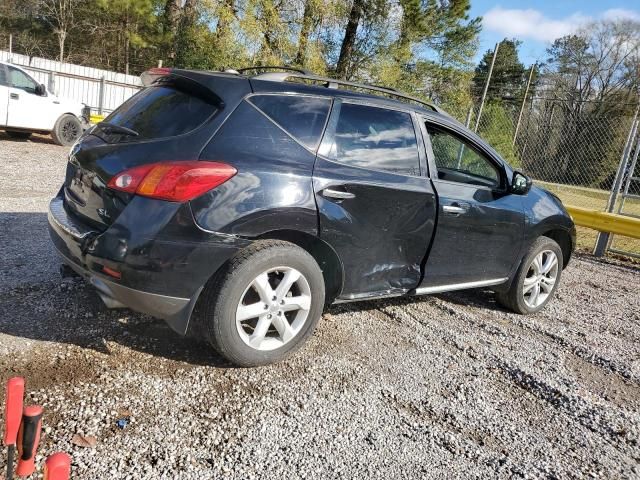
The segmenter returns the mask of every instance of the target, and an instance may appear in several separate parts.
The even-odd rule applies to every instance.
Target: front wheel
[[[559,284],[562,271],[563,261],[562,251],[558,244],[550,238],[542,236],[536,240],[523,260],[508,291],[498,294],[498,300],[506,307],[517,313],[526,314],[538,312],[552,299]]]
[[[70,146],[74,144],[76,140],[80,137],[83,131],[81,124],[77,117],[71,114],[65,114],[58,119],[51,133],[52,138],[57,145]]]
[[[325,288],[322,273],[314,258],[304,250],[293,244],[282,241],[259,241],[238,253],[221,272],[217,274],[202,294],[202,320],[207,330],[210,342],[219,353],[233,364],[240,366],[257,366],[279,361],[300,347],[313,332],[322,313],[325,297]]]

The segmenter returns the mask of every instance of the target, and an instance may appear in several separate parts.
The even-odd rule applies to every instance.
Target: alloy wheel
[[[556,282],[559,268],[557,254],[550,250],[544,250],[536,255],[529,267],[523,283],[522,293],[525,304],[530,308],[536,308],[544,303],[552,292]]]
[[[79,134],[79,130],[77,124],[71,120],[67,120],[62,126],[62,137],[68,142],[74,142],[78,138]]]
[[[299,334],[308,318],[311,305],[311,292],[309,284],[303,274],[294,268],[282,266],[270,269],[258,275],[247,287],[242,295],[236,311],[236,324],[238,333],[245,344],[256,350],[267,351],[282,347]]]

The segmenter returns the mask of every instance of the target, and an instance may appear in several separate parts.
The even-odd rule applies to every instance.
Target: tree
[[[43,0],[41,4],[43,14],[45,19],[53,28],[55,33],[58,38],[59,51],[58,60],[63,63],[65,52],[65,43],[70,30],[76,26],[75,19],[75,12],[80,0]]]
[[[500,42],[487,93],[487,101],[504,100],[516,100],[522,98],[527,80],[527,70],[519,60],[518,49],[522,42],[515,40],[504,39]],[[478,100],[482,95],[487,79],[494,52],[493,50],[488,50],[483,56],[475,70],[472,89],[474,97]]]
[[[548,58],[546,66],[542,73],[538,91],[549,99],[539,114],[545,127],[536,141],[542,146],[537,155],[530,155],[525,159],[531,170],[537,171],[538,178],[547,178],[551,181],[597,187],[615,171],[629,127],[629,119],[639,99],[638,90],[639,85],[638,64],[640,57],[640,22],[626,21],[604,21],[588,25],[575,34],[557,39],[548,50]]]
[[[296,65],[304,66],[306,62],[307,52],[310,36],[314,28],[316,28],[320,21],[320,15],[319,15],[321,4],[316,0],[305,0],[303,13],[301,21],[300,32],[298,38],[298,48],[295,61]]]
[[[347,78],[348,74],[349,65],[352,59],[353,53],[355,47],[357,31],[365,8],[365,0],[353,0],[340,50],[338,61],[336,67],[336,77],[343,79]]]

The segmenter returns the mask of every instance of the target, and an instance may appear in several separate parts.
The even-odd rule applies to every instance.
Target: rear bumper
[[[81,265],[77,264],[60,254],[62,261],[95,287],[106,306],[110,308],[122,308],[127,307],[139,312],[163,319],[175,330],[182,334],[186,333],[190,316],[198,296],[197,294],[192,298],[184,298],[155,294],[130,288],[112,281],[105,276],[90,272]]]
[[[195,225],[188,205],[140,198],[134,198],[117,220],[103,233],[92,228],[65,210],[63,196],[59,195],[50,202],[48,217],[50,236],[63,262],[95,286],[106,305],[111,308],[126,307],[164,320],[178,333],[185,334],[196,302],[206,282],[221,265],[250,242],[240,238],[203,231]],[[117,279],[104,273],[104,267],[120,273],[121,278]]]

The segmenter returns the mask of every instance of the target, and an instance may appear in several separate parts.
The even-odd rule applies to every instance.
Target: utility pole
[[[512,143],[512,146],[515,146],[516,141],[518,133],[522,118],[523,113],[527,98],[534,70],[536,66],[537,62],[531,66],[531,67],[527,83],[523,100],[519,114],[518,120],[516,126]]]
[[[477,133],[485,101],[492,74],[500,43],[499,41],[495,46],[494,53],[490,66],[482,97],[480,106],[474,130]]]

